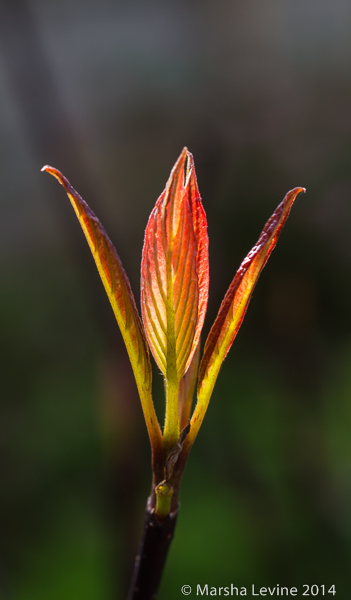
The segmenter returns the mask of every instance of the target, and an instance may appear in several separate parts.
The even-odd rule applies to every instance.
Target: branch
[[[156,518],[154,512],[147,505],[145,517],[143,534],[138,554],[136,558],[133,576],[127,600],[155,600],[162,575],[170,544],[173,538],[178,513],[172,513],[164,520],[160,523]]]

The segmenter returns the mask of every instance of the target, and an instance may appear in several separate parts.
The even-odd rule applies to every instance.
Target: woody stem
[[[173,538],[178,512],[169,514],[167,518],[161,522],[156,519],[154,511],[147,505],[145,517],[143,534],[135,564],[134,571],[127,600],[155,600],[161,579],[167,556],[170,545]]]

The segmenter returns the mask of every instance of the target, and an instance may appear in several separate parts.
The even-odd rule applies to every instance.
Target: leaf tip
[[[61,173],[56,168],[52,167],[49,165],[45,165],[41,170],[41,172],[46,172],[54,176],[55,177],[60,180],[63,177]]]
[[[291,190],[286,194],[286,198],[289,197],[291,198],[292,197],[295,199],[298,195],[302,193],[306,193],[306,188],[302,187],[296,187]]]
[[[184,146],[178,160],[185,163],[185,162],[188,158],[190,154],[189,150],[188,150],[187,146]]]
[[[66,192],[68,193],[73,191],[71,186],[69,182],[63,174],[57,169],[48,165],[45,165],[41,170],[41,172],[46,172],[48,173],[57,179],[61,185],[65,188]]]

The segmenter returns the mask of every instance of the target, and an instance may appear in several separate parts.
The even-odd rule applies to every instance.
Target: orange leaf
[[[203,418],[221,366],[229,350],[240,327],[249,303],[255,285],[260,274],[277,242],[282,229],[288,217],[292,205],[297,195],[306,190],[302,188],[296,188],[288,193],[266,224],[256,244],[249,253],[240,266],[228,290],[222,303],[217,317],[208,336],[199,370],[198,387],[198,401],[191,422],[192,426],[187,441],[188,445],[194,440]]]
[[[190,172],[189,183],[188,187],[186,188],[188,201],[191,209],[193,221],[193,226],[198,248],[196,262],[196,268],[198,276],[198,288],[199,292],[198,311],[198,316],[193,343],[192,349],[186,365],[186,371],[189,366],[199,342],[207,308],[209,283],[209,269],[208,246],[209,244],[207,232],[207,221],[197,184],[193,157],[191,153],[188,153],[189,160],[188,167],[188,172]]]
[[[141,269],[141,306],[146,335],[152,352],[159,367],[165,376],[167,401],[166,412],[165,437],[175,443],[179,436],[178,392],[179,383],[189,366],[197,346],[205,315],[208,293],[208,242],[205,216],[197,186],[192,155],[184,148],[171,173],[165,189],[157,201],[151,214],[146,228]]]
[[[159,441],[161,435],[153,405],[151,395],[152,374],[148,348],[143,328],[128,278],[116,251],[105,230],[93,212],[64,176],[56,169],[46,165],[42,170],[47,172],[56,177],[65,189],[77,216],[87,240],[106,291],[114,312],[128,351],[137,384],[150,437]]]
[[[208,295],[208,241],[205,216],[197,186],[192,156],[185,147],[171,173],[165,189],[158,200],[150,216],[146,230],[141,271],[141,305],[146,334],[152,352],[159,367],[166,377],[174,376],[179,380],[184,374],[190,363],[198,342],[205,315]],[[188,162],[186,179],[184,183],[184,170],[186,161]]]

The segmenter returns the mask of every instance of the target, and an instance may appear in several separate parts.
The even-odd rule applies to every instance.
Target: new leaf
[[[46,171],[58,179],[65,189],[78,218],[92,253],[101,278],[111,304],[125,343],[134,373],[148,430],[151,442],[154,448],[162,443],[160,430],[154,408],[151,393],[152,374],[148,348],[143,328],[128,278],[116,251],[105,230],[93,212],[64,176],[56,169],[46,165],[42,170]]]
[[[200,364],[197,391],[198,401],[191,420],[191,429],[186,442],[188,446],[194,441],[206,411],[219,371],[239,329],[246,311],[255,285],[261,272],[276,244],[282,229],[287,219],[294,200],[299,193],[304,192],[305,188],[296,188],[286,194],[284,199],[267,222],[256,244],[249,253],[240,266],[225,296],[216,319],[209,334],[205,345],[203,357]]]
[[[188,368],[197,346],[206,311],[208,292],[208,241],[205,215],[198,190],[192,157],[185,147],[172,171],[165,189],[157,201],[151,214],[146,228],[141,269],[141,306],[146,335],[152,352],[159,367],[165,377],[166,397],[166,413],[164,438],[166,445],[170,447],[177,442],[179,435],[179,415],[178,398],[180,381]]]

